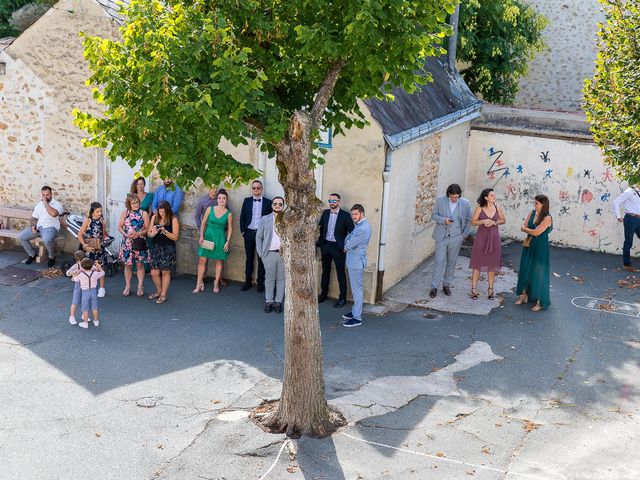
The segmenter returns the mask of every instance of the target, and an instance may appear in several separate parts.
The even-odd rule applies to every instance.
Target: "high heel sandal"
[[[154,300],[160,297],[162,295],[158,292],[157,292],[148,296],[148,297],[150,300]]]
[[[536,305],[530,309],[533,310],[531,311],[537,312],[541,310],[542,310],[542,305],[541,307],[540,303],[536,303]]]
[[[494,293],[494,289],[493,288],[489,288],[487,293],[488,293],[487,297],[489,300],[493,300],[495,297]]]
[[[219,280],[214,280],[213,291],[213,293],[219,293],[220,289],[219,288]]]
[[[126,297],[130,296],[130,287],[125,287],[124,291],[123,289],[122,295]]]
[[[476,288],[472,288],[471,291],[471,293],[469,295],[472,300],[477,300],[479,296],[478,291],[477,293]]]
[[[521,294],[514,304],[518,305],[525,304],[528,302],[528,296],[525,294]]]
[[[160,295],[157,299],[155,303],[158,304],[164,304],[168,297]]]
[[[195,289],[191,292],[194,294],[200,293],[200,292],[204,291],[204,282],[198,282]]]
[[[136,296],[137,295],[139,297],[143,297],[144,295],[144,288],[140,286],[139,286],[137,290]]]

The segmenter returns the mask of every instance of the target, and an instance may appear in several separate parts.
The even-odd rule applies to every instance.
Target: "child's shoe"
[[[72,325],[77,325],[78,323],[74,316],[70,316],[69,319],[69,323]]]
[[[105,297],[106,293],[106,292],[105,288],[99,288],[97,295],[98,298],[102,298]]]
[[[78,323],[78,326],[85,329],[88,329],[88,321],[85,321]]]
[[[92,322],[95,327],[98,327],[99,325],[99,320],[95,319],[94,318],[93,322]]]

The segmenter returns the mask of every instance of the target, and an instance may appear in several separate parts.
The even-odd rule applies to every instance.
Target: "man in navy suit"
[[[251,288],[254,268],[254,261],[256,253],[256,233],[262,217],[272,213],[272,200],[263,196],[263,183],[259,180],[254,180],[251,186],[252,192],[252,196],[244,199],[240,217],[240,230],[244,240],[246,258],[245,269],[245,282],[241,288],[244,292]],[[257,292],[264,292],[265,272],[264,266],[261,259],[258,257]]]
[[[340,208],[340,195],[336,193],[331,193],[328,200],[329,208],[324,210],[319,221],[320,231],[316,246],[320,248],[322,263],[321,292],[317,301],[321,303],[327,298],[331,269],[331,261],[335,264],[339,288],[339,297],[334,307],[341,308],[346,304],[347,285],[346,280],[345,265],[346,255],[344,249],[344,243],[347,236],[354,228],[353,220],[348,212]]]
[[[367,265],[367,250],[371,235],[371,228],[369,223],[365,216],[364,207],[359,204],[355,204],[351,210],[351,216],[355,224],[355,229],[346,237],[344,246],[346,253],[346,265],[348,270],[350,283],[353,296],[353,305],[350,313],[342,315],[344,320],[343,326],[348,328],[360,326],[362,323],[362,314],[364,294],[363,285],[363,278],[364,270]]]

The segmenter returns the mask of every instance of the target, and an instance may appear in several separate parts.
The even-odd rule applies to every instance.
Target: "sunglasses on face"
[[[256,187],[252,187],[252,190],[260,190],[263,188],[259,186],[254,186]]]
[[[329,203],[331,204],[338,203],[338,200],[333,199],[329,199],[328,202]]]
[[[281,203],[273,202],[272,205],[275,206],[283,206],[283,203]]]

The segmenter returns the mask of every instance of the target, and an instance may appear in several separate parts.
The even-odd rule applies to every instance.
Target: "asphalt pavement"
[[[284,436],[264,433],[246,417],[262,401],[279,397],[283,352],[283,314],[263,313],[263,296],[234,284],[213,295],[209,279],[205,293],[192,295],[193,277],[175,277],[166,304],[157,305],[146,298],[122,297],[122,275],[107,280],[107,296],[101,304],[101,326],[83,330],[67,322],[72,285],[68,278],[42,278],[18,287],[0,286],[0,480],[164,479],[168,480],[225,479],[355,480],[384,479],[640,479],[640,421],[640,279],[622,270],[620,256],[552,248],[552,306],[538,313],[514,304],[514,292],[503,292],[488,313],[450,313],[428,308],[428,278],[422,277],[425,301],[382,316],[365,316],[361,328],[342,328],[341,311],[326,302],[320,306],[327,398],[345,414],[350,424],[330,438],[287,441]],[[19,265],[21,252],[1,251],[0,267],[41,268]],[[503,248],[505,265],[517,266],[521,247],[514,243]],[[152,293],[151,279],[146,278],[146,291]],[[456,285],[457,292],[467,291],[468,285]]]

